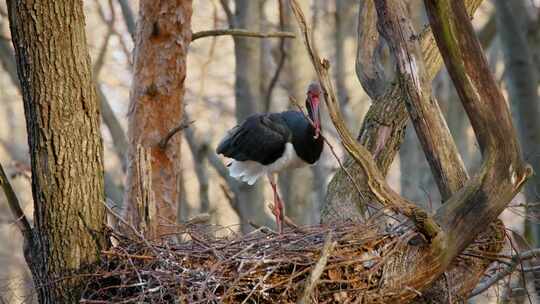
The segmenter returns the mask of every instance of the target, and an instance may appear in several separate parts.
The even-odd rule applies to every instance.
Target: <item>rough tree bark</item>
[[[236,118],[238,122],[242,121],[252,113],[264,111],[264,84],[262,81],[262,75],[264,72],[262,69],[262,44],[258,41],[254,41],[244,37],[233,36],[236,62],[235,83],[236,111]],[[241,231],[245,233],[251,231],[252,227],[248,224],[248,220],[260,225],[272,226],[272,220],[265,212],[266,208],[264,200],[263,186],[265,182],[264,178],[252,186],[242,183],[238,183],[238,196],[234,206],[240,218],[241,224]],[[241,0],[235,0],[235,6],[234,25],[235,28],[246,29],[260,33],[260,26],[263,1]]]
[[[128,115],[128,139],[129,143],[127,163],[127,177],[125,190],[124,215],[134,226],[151,239],[174,231],[173,225],[176,221],[177,205],[180,195],[179,187],[180,169],[180,152],[181,136],[173,135],[164,146],[160,143],[170,131],[181,123],[183,110],[184,84],[186,73],[186,61],[187,51],[191,38],[191,25],[192,1],[168,0],[159,2],[141,1],[140,5],[134,56],[134,74],[130,98],[130,105]]]
[[[104,231],[105,225],[102,144],[99,127],[99,110],[86,42],[82,1],[8,1],[10,25],[16,56],[18,73],[23,95],[32,167],[32,190],[34,202],[34,227],[32,235],[26,238],[26,258],[33,276],[40,303],[77,303],[86,280],[71,274],[93,266],[98,261],[100,250],[106,246]]]
[[[528,43],[526,34],[530,24],[525,1],[519,0],[509,1],[495,0],[498,30],[503,52],[506,69],[505,78],[508,90],[511,107],[516,120],[525,158],[530,162],[535,172],[540,172],[540,99],[538,93],[538,74],[535,66],[531,49]],[[540,178],[534,176],[527,184],[524,189],[525,200],[533,204],[539,200]],[[538,247],[540,243],[540,226],[535,219],[529,222],[533,238],[533,246]],[[533,219],[539,215],[538,208],[532,207],[527,211]],[[540,294],[540,284],[538,280],[540,273],[533,272],[536,278],[535,283],[536,292]]]

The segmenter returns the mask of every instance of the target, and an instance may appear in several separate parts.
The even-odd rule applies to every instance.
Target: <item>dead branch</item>
[[[229,28],[234,28],[236,23],[234,15],[229,5],[229,0],[220,0],[220,3],[226,15]]]
[[[297,303],[304,304],[311,303],[311,299],[313,291],[323,272],[328,262],[328,259],[334,248],[338,243],[332,240],[332,235],[333,234],[329,233],[322,248],[321,255],[317,263],[311,272],[310,276],[306,281],[306,285],[302,296]]]
[[[433,176],[438,186],[443,200],[447,199],[454,193],[461,189],[468,179],[466,169],[438,104],[431,92],[431,82],[427,81],[421,49],[404,3],[397,1],[375,1],[378,18],[378,27],[389,46],[396,61],[400,86],[406,99],[407,108],[426,157],[430,165]]]
[[[33,241],[32,231],[32,227],[22,208],[18,199],[12,187],[4,170],[2,165],[0,163],[0,184],[6,197],[6,199],[9,208],[14,218],[15,225],[19,230],[23,236],[28,245],[31,245]]]
[[[511,257],[511,262],[505,265],[502,269],[498,270],[495,274],[479,284],[472,292],[469,296],[470,298],[482,293],[498,282],[502,279],[511,274],[520,266],[521,262],[527,260],[540,257],[540,249],[536,248],[528,251],[516,254]],[[520,270],[524,272],[531,271],[537,271],[538,269],[536,266],[531,268],[524,268]]]
[[[192,41],[194,41],[201,38],[217,36],[238,36],[243,37],[266,38],[295,38],[294,33],[277,31],[275,32],[256,32],[243,29],[217,29],[215,30],[208,30],[196,32],[192,34]]]
[[[183,119],[181,123],[169,131],[160,141],[158,145],[160,149],[165,150],[170,139],[177,133],[184,130],[196,121],[189,121],[185,119]]]

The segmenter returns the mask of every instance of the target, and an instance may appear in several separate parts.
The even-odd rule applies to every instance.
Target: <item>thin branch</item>
[[[480,284],[475,288],[469,296],[471,298],[482,293],[498,282],[502,279],[514,272],[519,265],[520,265],[522,261],[534,258],[540,258],[540,248],[530,250],[516,254],[512,256],[511,263],[507,265],[501,270],[499,270],[496,274]],[[536,270],[532,268],[530,269],[523,269],[523,271],[532,271]]]
[[[0,185],[2,188],[6,197],[7,202],[15,221],[15,224],[22,234],[28,244],[32,244],[32,229],[31,225],[24,212],[16,195],[9,181],[1,164],[0,165]]]
[[[220,0],[220,3],[223,8],[226,15],[229,28],[234,28],[236,23],[235,20],[234,15],[229,5],[229,1],[227,0]]]
[[[106,34],[93,68],[93,75],[97,80],[102,67],[103,67],[109,44],[111,38],[115,31],[114,26],[116,15],[112,4],[112,0],[109,0],[109,6],[111,14],[110,21],[106,18],[104,10],[99,1],[97,1],[98,13],[102,20],[107,26],[107,32]]]
[[[311,299],[310,299],[319,279],[323,272],[328,262],[328,259],[334,248],[338,243],[332,240],[332,235],[330,232],[327,236],[322,249],[320,258],[306,281],[306,285],[301,298],[297,303],[302,304],[312,303]]]
[[[287,55],[285,48],[285,38],[281,38],[279,45],[280,56],[276,70],[271,80],[265,96],[265,110],[267,113],[270,109],[271,103],[272,93],[278,80],[282,70],[284,66]],[[283,31],[285,30],[284,14],[283,10],[284,10],[283,0],[278,0],[279,12],[279,16],[280,30]]]
[[[263,33],[264,32],[256,32],[243,29],[218,29],[214,30],[209,30],[201,31],[193,33],[191,42],[198,39],[206,37],[219,36],[239,36],[243,37],[266,38],[295,38],[294,33],[288,32],[284,32],[280,31]]]
[[[136,26],[135,22],[135,18],[132,10],[129,4],[128,0],[118,0],[119,4],[120,4],[123,17],[124,20],[128,31],[134,42],[135,38]]]
[[[150,248],[155,252],[153,253],[158,253],[156,249],[152,245],[144,236],[141,232],[132,225],[127,222],[122,216],[117,213],[111,208],[107,202],[103,201],[102,202],[102,203],[105,207],[107,211],[117,219],[118,219],[120,223],[121,223],[127,227],[142,241]]]
[[[162,150],[166,149],[168,143],[171,138],[177,133],[189,127],[195,121],[188,121],[184,119],[180,124],[169,131],[167,135],[165,135],[158,145]]]

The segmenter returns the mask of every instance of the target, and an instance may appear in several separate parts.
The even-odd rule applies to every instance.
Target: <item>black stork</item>
[[[274,206],[273,211],[279,231],[281,234],[284,215],[284,204],[278,193],[275,180],[275,175],[286,168],[298,168],[310,164],[314,164],[320,157],[324,144],[323,139],[320,135],[321,129],[319,108],[320,102],[321,89],[318,83],[311,83],[307,91],[306,106],[311,123],[301,111],[286,111],[278,113],[258,113],[250,115],[243,123],[229,130],[216,149],[217,153],[234,160],[228,165],[229,175],[252,186],[261,177],[266,175],[271,185],[274,196]]]

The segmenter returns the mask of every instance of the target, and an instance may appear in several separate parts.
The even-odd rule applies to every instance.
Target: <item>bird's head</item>
[[[320,131],[320,111],[319,113],[320,101],[321,89],[320,85],[316,82],[312,82],[308,87],[306,103],[306,107],[308,111],[310,119],[312,120],[315,128],[315,138],[318,138]]]

